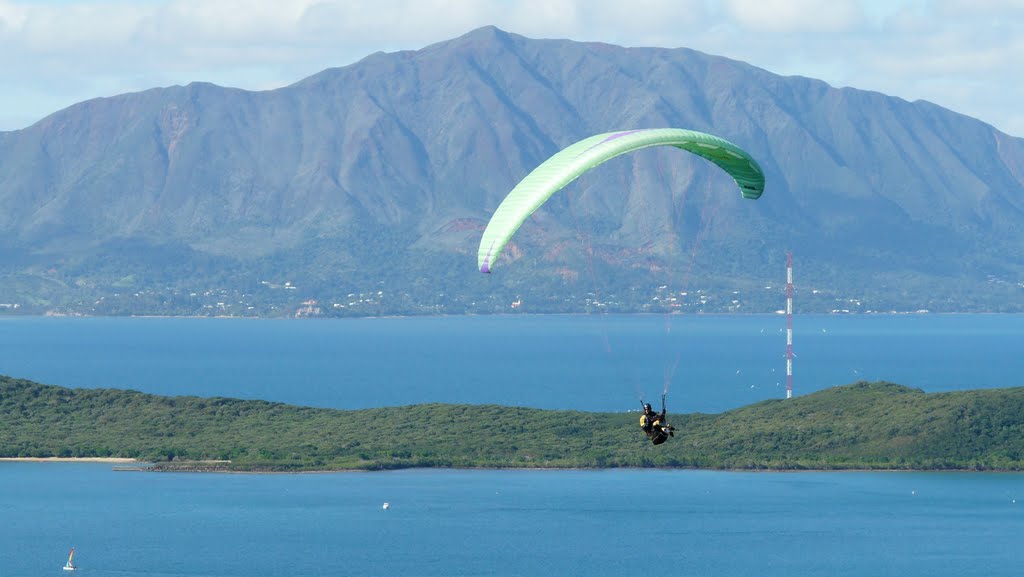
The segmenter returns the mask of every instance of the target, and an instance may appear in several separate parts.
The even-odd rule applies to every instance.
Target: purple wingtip
[[[634,130],[621,131],[610,135],[601,141],[602,143],[617,139],[621,137],[640,132],[642,132],[649,129],[632,129]]]
[[[480,270],[482,273],[489,274],[490,272],[490,266],[495,243],[497,241],[492,241]]]
[[[610,134],[598,143],[593,145],[586,150],[578,154],[579,157],[591,150],[608,142],[616,139],[622,137],[632,134],[645,131],[650,129],[636,129],[632,130],[622,131]]]

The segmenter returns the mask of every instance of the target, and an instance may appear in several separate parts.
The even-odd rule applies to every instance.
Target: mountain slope
[[[536,310],[581,309],[578,294],[592,291],[614,296],[623,310],[642,310],[657,285],[739,292],[747,309],[779,309],[783,253],[792,248],[800,270],[805,307],[827,310],[855,298],[863,309],[1019,310],[1024,240],[1024,141],[937,106],[767,72],[739,62],[684,49],[626,48],[602,44],[529,39],[489,27],[416,51],[372,55],[353,65],[324,71],[277,91],[251,92],[198,83],[87,101],[52,115],[27,129],[0,134],[0,246],[6,282],[0,300],[77,309],[125,289],[157,292],[165,302],[182,291],[214,290],[248,293],[286,308],[308,298],[336,302],[340,295],[385,289],[394,296],[376,312],[503,310],[518,295]],[[675,126],[719,134],[751,152],[765,169],[768,185],[761,201],[742,201],[727,177],[709,164],[674,150],[643,151],[611,161],[552,198],[521,230],[491,280],[475,274],[475,245],[487,217],[516,182],[552,153],[589,135],[618,128]],[[289,280],[301,288],[286,295],[259,295],[261,282]],[[135,302],[94,312],[147,312],[155,303]],[[722,296],[706,310],[728,308]]]

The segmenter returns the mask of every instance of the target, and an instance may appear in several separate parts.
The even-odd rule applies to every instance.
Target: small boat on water
[[[72,547],[70,551],[68,559],[66,563],[62,570],[69,571],[74,571],[78,568],[73,564],[73,558],[75,549]]]

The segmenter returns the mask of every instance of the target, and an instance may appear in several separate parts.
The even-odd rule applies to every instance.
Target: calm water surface
[[[165,474],[118,472],[103,464],[0,463],[0,575],[15,577],[59,575],[69,547],[75,546],[81,575],[251,576],[391,575],[416,576],[530,576],[549,575],[616,576],[633,574],[639,565],[655,566],[661,575],[802,576],[970,576],[1019,575],[1024,563],[1024,483],[1023,476],[1010,474],[864,473],[757,473],[639,470],[583,471],[430,471],[289,475]]]
[[[255,398],[332,408],[360,408],[434,402],[512,405],[604,411],[634,409],[639,396],[658,397],[668,376],[671,411],[717,412],[785,394],[785,318],[779,315],[715,316],[592,316],[402,317],[396,318],[329,320],[178,319],[154,318],[0,318],[0,373],[63,386],[131,388],[157,394]],[[794,392],[798,395],[863,379],[887,380],[932,391],[1024,385],[1024,315],[919,315],[795,316]]]

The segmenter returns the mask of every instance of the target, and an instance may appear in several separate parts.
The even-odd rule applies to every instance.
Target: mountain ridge
[[[786,249],[796,253],[811,310],[833,310],[852,299],[871,303],[861,309],[1019,310],[1024,239],[1016,224],[1024,218],[1024,141],[923,100],[914,102],[801,77],[782,77],[744,63],[683,48],[624,48],[608,44],[530,39],[489,26],[419,50],[372,54],[351,65],[327,69],[282,88],[254,92],[200,82],[87,101],[59,111],[22,130],[0,133],[0,225],[4,278],[35,279],[0,291],[2,300],[97,314],[122,314],[108,310],[80,310],[83,304],[113,293],[114,284],[165,293],[200,288],[250,292],[263,280],[295,277],[304,289],[274,305],[289,311],[296,299],[337,300],[338,294],[371,290],[383,283],[392,291],[407,291],[388,312],[415,312],[415,301],[432,311],[498,312],[523,293],[537,312],[559,310],[565,295],[591,291],[616,295],[684,282],[664,272],[688,268],[720,291],[778,284]],[[611,129],[675,126],[717,134],[748,150],[766,171],[766,194],[757,202],[741,202],[724,174],[677,151],[646,151],[611,161],[555,196],[519,231],[495,282],[476,279],[473,255],[485,221],[507,191],[541,161],[576,140]],[[193,280],[163,273],[154,251],[178,263],[198,262]],[[754,311],[779,309],[779,293],[745,299]],[[39,284],[78,287],[40,294]],[[636,301],[622,310],[639,310],[650,301]],[[562,311],[584,308],[575,300]]]

